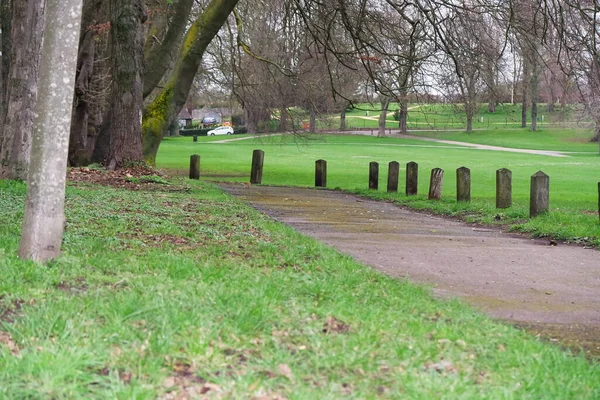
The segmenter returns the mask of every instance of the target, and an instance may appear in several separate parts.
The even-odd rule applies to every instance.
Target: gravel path
[[[299,188],[256,186],[249,187],[239,184],[222,184],[226,191],[245,200],[262,212],[353,257],[363,263],[393,276],[431,285],[435,294],[442,297],[459,297],[492,316],[513,322],[550,338],[559,339],[568,345],[582,346],[591,354],[600,355],[600,255],[599,251],[566,245],[550,246],[548,240],[534,240],[504,233],[498,229],[477,227],[452,220],[411,211],[383,202],[373,201],[336,191]]]

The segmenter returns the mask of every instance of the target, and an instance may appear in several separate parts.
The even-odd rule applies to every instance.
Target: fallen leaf
[[[0,331],[0,343],[6,345],[13,355],[18,355],[20,354],[20,350],[19,348],[13,340],[10,334]]]
[[[436,363],[431,363],[425,364],[425,368],[429,370],[433,370],[439,373],[448,372],[457,372],[458,370],[456,366],[451,362],[447,360],[442,360]]]
[[[282,375],[286,377],[291,381],[293,382],[293,377],[291,369],[287,364],[279,364],[278,367],[278,372]]]
[[[346,333],[350,331],[350,326],[346,324],[342,321],[332,316],[328,316],[324,323],[322,332],[327,334],[328,333]]]

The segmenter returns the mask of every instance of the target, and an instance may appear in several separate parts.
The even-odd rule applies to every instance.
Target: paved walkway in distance
[[[481,150],[502,151],[507,152],[543,155],[554,157],[569,157],[568,153],[557,151],[545,150],[525,149],[511,148],[507,147],[487,145],[447,140],[417,136],[406,134],[392,133],[389,137],[417,140],[428,142],[432,142],[452,145],[473,148]],[[345,131],[342,133],[365,135],[370,135],[370,131]],[[465,131],[463,129],[454,131]],[[453,130],[445,130],[449,132]]]
[[[566,345],[583,346],[590,355],[600,356],[600,252],[567,245],[550,246],[548,240],[534,240],[505,233],[497,229],[471,226],[457,221],[407,210],[385,202],[379,202],[336,191],[302,188],[250,186],[235,183],[220,185],[228,192],[248,202],[260,211],[353,257],[363,263],[392,276],[406,278],[410,281],[432,285],[435,294],[442,297],[459,297],[494,317],[510,321],[554,340],[559,339]]]

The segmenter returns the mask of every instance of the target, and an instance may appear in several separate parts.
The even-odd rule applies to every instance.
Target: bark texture
[[[66,169],[74,83],[81,16],[81,0],[46,0],[46,30],[41,55],[38,97],[32,143],[32,155],[28,178],[28,185],[19,255],[22,258],[44,262],[59,255],[64,229],[64,208]]]
[[[37,92],[39,53],[44,27],[44,0],[22,0],[14,2],[12,9],[11,54],[11,62],[7,83],[6,113],[3,125],[2,145],[0,152],[0,178],[26,180],[31,149],[31,135],[34,119],[34,114]]]
[[[1,47],[2,55],[1,70],[0,77],[2,85],[0,92],[0,150],[2,146],[3,121],[6,113],[6,106],[7,88],[8,76],[10,65],[11,42],[10,38],[12,13],[11,8],[12,0],[2,0],[0,7],[0,26],[2,33],[1,37],[2,39]]]
[[[144,110],[144,118],[142,129],[143,152],[145,161],[152,165],[155,163],[156,154],[164,133],[181,108],[185,103],[195,76],[199,68],[204,52],[238,2],[238,0],[211,0],[204,9],[201,15],[195,20],[186,33],[183,44],[172,72],[164,87],[160,92]]]
[[[121,168],[128,162],[142,161],[141,123],[142,119],[144,55],[144,40],[143,23],[147,18],[142,0],[109,0],[111,26],[112,74],[113,80],[110,97],[111,101],[107,114],[100,129],[100,133],[93,156],[93,160],[101,163],[111,170]]]
[[[146,67],[145,71],[143,95],[145,99],[157,86],[165,74],[170,64],[175,58],[177,54],[177,50],[185,31],[194,1],[195,0],[178,0],[173,3],[172,8],[172,12],[166,15],[164,19],[154,19],[155,23],[151,24],[148,34],[148,42],[145,46],[145,53]],[[160,35],[163,31],[167,31],[164,35]],[[163,40],[158,40],[160,36]]]
[[[381,100],[381,106],[382,108],[379,116],[378,123],[378,137],[384,137],[385,133],[387,114],[391,98],[387,97]]]
[[[97,67],[98,49],[97,43],[101,41],[97,31],[92,24],[102,19],[102,12],[105,0],[84,0],[82,21],[77,66],[77,72],[75,84],[75,91],[70,134],[68,162],[72,166],[89,165],[97,134],[95,115],[102,106],[105,100],[102,94],[104,88],[98,86],[97,74],[101,73]]]
[[[408,132],[407,125],[408,105],[408,101],[407,99],[403,99],[401,105],[400,103],[399,116],[399,127],[400,133],[405,134]]]

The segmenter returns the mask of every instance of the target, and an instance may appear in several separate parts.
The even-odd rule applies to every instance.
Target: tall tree
[[[139,161],[143,159],[142,153],[141,130],[143,97],[144,49],[144,35],[143,24],[147,18],[142,0],[109,0],[111,31],[112,76],[111,101],[102,125],[92,159],[101,163],[111,170],[123,167],[128,161]]]
[[[34,118],[34,113],[37,91],[39,52],[43,34],[44,15],[44,0],[22,0],[13,2],[12,7],[11,34],[10,39],[11,45],[10,68],[6,83],[6,114],[3,122],[2,139],[0,154],[0,178],[26,180],[31,148],[31,134]]]
[[[31,165],[29,169],[27,194],[19,253],[19,257],[43,262],[59,255],[65,224],[64,207],[67,157],[76,63],[80,29],[82,0],[46,0],[46,30],[41,55],[38,97],[33,133]]]
[[[3,122],[6,112],[7,84],[10,65],[10,57],[11,51],[10,40],[12,9],[12,0],[1,0],[0,5],[0,29],[2,33],[0,35],[2,41],[0,49],[2,54],[0,66],[1,71],[0,74],[1,87],[0,94],[0,149],[2,146],[2,132]]]
[[[69,146],[69,165],[75,166],[89,165],[102,120],[102,114],[106,107],[108,96],[110,92],[110,78],[109,45],[110,23],[108,19],[108,8],[106,0],[84,0],[77,66],[77,71]]]
[[[238,0],[211,0],[191,25],[186,34],[181,48],[172,71],[164,86],[157,95],[144,109],[144,118],[142,126],[142,138],[144,159],[151,164],[155,163],[156,154],[164,133],[169,127],[186,100],[201,63],[204,52],[238,2]]]

